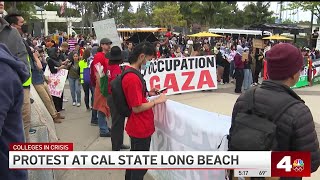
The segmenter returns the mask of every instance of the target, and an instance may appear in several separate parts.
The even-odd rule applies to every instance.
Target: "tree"
[[[131,26],[134,27],[138,27],[149,26],[151,22],[152,19],[148,17],[146,10],[146,8],[144,4],[140,5],[139,5],[137,9],[137,12],[135,13],[130,21]]]
[[[172,28],[174,26],[184,26],[186,25],[186,21],[184,20],[182,15],[180,12],[180,8],[178,4],[176,3],[167,3],[165,6],[161,7],[156,6],[153,11],[153,17],[154,23],[161,26],[162,27],[170,27]]]
[[[123,1],[117,1],[115,2],[111,2],[107,3],[106,8],[107,6],[107,12],[106,14],[108,18],[114,18],[116,23],[117,24],[120,18],[121,14],[122,10],[123,12],[124,6],[125,5]]]
[[[43,8],[47,2],[48,1],[36,1],[35,4],[36,6],[41,7]]]
[[[272,23],[274,22],[274,18],[272,17],[273,13],[273,11],[269,11],[270,6],[270,2],[264,3],[259,1],[255,4],[256,3],[251,3],[244,7],[243,15],[244,21],[244,25],[262,24],[267,23]]]
[[[304,11],[311,11],[311,12],[313,11],[315,16],[319,19],[320,19],[320,2],[318,1],[302,1],[300,2],[293,2],[289,4],[287,8],[284,9],[287,10],[293,10],[300,9]]]
[[[282,21],[282,24],[294,24],[294,22],[289,19],[285,19],[287,20]]]
[[[135,18],[135,14],[132,11],[132,7],[130,2],[129,1],[125,1],[123,7],[123,12],[122,10],[121,15],[118,20],[119,24],[120,25],[124,26],[129,27],[132,25],[130,22],[131,19],[134,18]]]
[[[17,12],[21,14],[27,23],[30,19],[37,19],[31,15],[34,15],[36,12],[36,8],[35,10],[34,2],[22,1],[17,1],[19,2],[13,1],[15,2],[6,2],[5,5],[5,9],[6,9],[8,13],[15,13]]]

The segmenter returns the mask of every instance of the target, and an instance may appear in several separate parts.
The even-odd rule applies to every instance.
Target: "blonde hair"
[[[61,47],[66,48],[70,47],[69,46],[67,42],[62,42]]]

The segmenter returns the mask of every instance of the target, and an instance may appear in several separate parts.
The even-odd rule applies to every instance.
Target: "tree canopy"
[[[118,27],[143,27],[147,26],[170,27],[178,26],[190,28],[195,24],[207,28],[243,28],[254,24],[273,23],[275,19],[273,16],[273,12],[269,10],[270,6],[270,2],[259,2],[247,4],[242,11],[239,9],[236,1],[207,1],[192,1],[180,2],[176,1],[162,2],[145,1],[139,5],[138,9],[133,9],[130,2],[114,1],[72,1],[65,9],[65,13],[60,15],[60,10],[61,4],[46,1],[30,2],[25,1],[23,2],[5,3],[5,9],[18,9],[31,18],[33,13],[35,13],[34,4],[47,10],[56,11],[60,17],[82,17],[82,26],[92,26],[92,22],[109,18],[114,18]],[[315,10],[316,15],[320,14],[320,12],[316,13],[319,10],[320,4],[319,2],[310,2],[294,3],[296,2],[290,4],[292,8],[302,4],[299,8],[306,10],[310,10],[311,6]]]

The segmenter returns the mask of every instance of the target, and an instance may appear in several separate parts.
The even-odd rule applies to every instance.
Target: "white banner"
[[[194,56],[196,57],[174,58],[160,59],[151,61],[150,67],[142,73],[147,84],[147,88],[150,90],[152,88],[156,88],[160,89],[166,87],[166,95],[170,95],[174,94],[204,90],[217,89],[216,61],[214,56]]]
[[[112,19],[107,19],[100,21],[93,22],[94,29],[98,40],[100,41],[103,38],[108,38],[112,41],[112,45],[115,46],[119,46],[122,50],[122,48],[119,35],[118,34],[114,18],[110,18]]]
[[[231,117],[214,113],[199,109],[179,103],[169,100],[164,104],[160,104],[154,107],[154,115],[156,130],[152,137],[151,146],[151,151],[208,151],[212,152],[217,151],[227,151],[228,149],[227,133],[228,135],[231,124]],[[190,170],[168,171],[163,171],[159,170],[155,171],[149,170],[150,174],[157,180],[203,180],[220,180],[225,178],[225,170]]]
[[[44,71],[44,76],[46,76],[49,78],[50,82],[48,85],[50,92],[51,95],[57,97],[61,97],[62,95],[65,84],[67,78],[68,72],[69,71],[65,69],[57,70],[59,71],[55,74],[51,73],[49,68],[47,65],[45,72]]]

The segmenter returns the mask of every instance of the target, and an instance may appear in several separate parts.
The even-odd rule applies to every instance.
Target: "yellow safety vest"
[[[88,67],[87,61],[86,63],[85,60],[81,60],[79,61],[80,73],[80,81],[82,85],[84,82],[83,76],[83,72],[85,68],[89,68]]]
[[[29,65],[30,71],[30,76],[27,81],[26,80],[23,84],[23,87],[27,87],[31,85],[32,84],[31,71],[30,63],[30,59],[29,54],[27,57]]]

